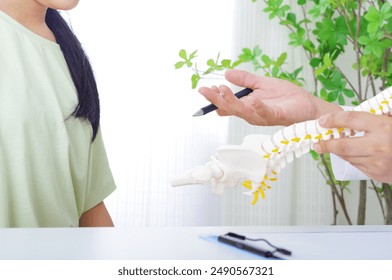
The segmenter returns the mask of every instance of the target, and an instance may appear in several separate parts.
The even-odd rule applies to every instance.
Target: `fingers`
[[[353,129],[359,131],[367,131],[371,130],[374,126],[378,124],[380,116],[365,112],[347,111],[339,112],[327,115],[324,115],[318,119],[318,123],[323,127],[328,128],[339,128],[341,127]]]
[[[325,141],[321,141],[313,146],[315,150],[320,153],[325,153],[330,152],[340,156],[349,157],[365,157],[365,156],[382,158],[392,154],[392,118],[388,116],[381,116],[368,113],[358,112],[354,112],[357,114],[349,114],[349,118],[335,121],[333,118],[338,115],[347,117],[347,114],[340,113],[331,115],[332,119],[331,123],[334,123],[338,126],[352,128],[359,130],[365,131],[362,137],[349,137]],[[355,119],[351,117],[355,115]]]
[[[232,92],[227,86],[223,85],[219,87],[219,91],[221,96],[225,103],[222,102],[223,107],[221,109],[231,114],[238,116],[242,116],[243,114],[244,108],[244,104],[243,102],[246,97],[243,97],[240,101]]]
[[[233,93],[230,88],[224,85],[218,87],[214,86],[210,88],[204,87],[199,88],[199,92],[208,100],[212,103],[219,108],[216,112],[220,115],[234,115],[243,118],[251,123],[255,121],[251,120],[258,117],[255,111],[245,112],[248,110],[245,108],[250,106],[247,102],[248,96],[238,99]],[[227,70],[225,74],[226,79],[233,84],[242,87],[255,88],[259,77],[248,72],[239,70]]]
[[[352,137],[322,141],[315,145],[314,147],[317,152],[324,153],[330,152],[342,156],[355,156],[359,157],[368,156],[382,156],[385,154],[392,152],[391,141],[392,143],[392,119],[388,116],[377,115],[364,112],[340,112],[323,116],[318,121],[321,126],[328,128],[338,128],[342,127],[365,132],[364,136],[360,137]]]
[[[270,109],[261,101],[257,98],[255,98],[252,94],[239,99],[232,92],[229,87],[223,85],[218,88],[214,87],[209,88],[203,87],[199,89],[199,92],[205,96],[205,98],[219,108],[216,112],[222,116],[234,115],[243,119],[249,123],[255,125],[264,125],[269,123],[264,120],[265,115],[269,114],[273,116]]]
[[[318,153],[333,153],[341,157],[363,157],[370,156],[374,153],[372,148],[363,137],[352,137],[350,138],[346,138],[334,139],[326,141],[321,141],[315,144],[312,148]]]
[[[392,162],[390,157],[381,158],[377,157],[340,157],[344,160],[348,162],[360,170],[369,177],[380,182],[391,183],[392,181],[392,173],[390,169],[391,163]]]
[[[224,107],[225,101],[222,97],[223,97],[223,93],[221,93],[219,89],[215,86],[210,87],[212,88],[205,87],[201,87],[198,91],[209,101],[219,108],[220,108]],[[224,92],[227,94],[233,94],[231,90],[229,89]]]
[[[229,87],[223,85],[219,87],[214,86],[210,88],[203,87],[198,90],[205,98],[218,107],[217,113],[222,116],[229,115],[241,115],[244,106],[242,102],[235,96]]]

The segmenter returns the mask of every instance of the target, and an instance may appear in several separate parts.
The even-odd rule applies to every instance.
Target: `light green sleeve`
[[[102,137],[101,130],[100,128],[95,139],[91,146],[90,151],[88,173],[86,191],[85,201],[84,206],[84,212],[92,208],[101,202],[113,192],[116,188],[114,179],[112,175]]]

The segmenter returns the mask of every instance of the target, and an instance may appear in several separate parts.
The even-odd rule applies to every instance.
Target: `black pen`
[[[200,109],[194,114],[193,115],[194,117],[198,116],[202,116],[207,114],[218,109],[215,105],[211,104],[209,105],[204,107]],[[241,98],[250,94],[253,90],[249,88],[246,88],[236,93],[235,95],[237,98]]]
[[[268,250],[264,250],[258,247],[253,246],[245,243],[228,238],[224,236],[220,235],[219,237],[218,235],[218,241],[235,247],[261,256],[267,258],[276,258],[272,252]]]

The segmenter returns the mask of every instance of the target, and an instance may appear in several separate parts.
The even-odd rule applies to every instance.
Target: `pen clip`
[[[246,240],[246,237],[235,233],[230,232],[229,231],[226,235],[231,237],[243,240]]]
[[[228,232],[226,235],[230,237],[236,238],[241,240],[258,241],[262,241],[266,242],[269,246],[273,247],[276,251],[277,252],[281,253],[285,255],[289,255],[289,257],[292,253],[292,252],[286,249],[277,247],[270,243],[268,240],[260,238],[259,239],[255,239],[247,238],[246,236],[237,234],[232,232]]]

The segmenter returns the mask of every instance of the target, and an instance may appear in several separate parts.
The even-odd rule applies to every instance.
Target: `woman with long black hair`
[[[117,188],[111,173],[100,130],[100,112],[98,91],[90,63],[79,41],[57,10],[70,10],[78,4],[79,0],[0,0],[0,227],[66,227],[89,226],[114,226],[103,200]]]

